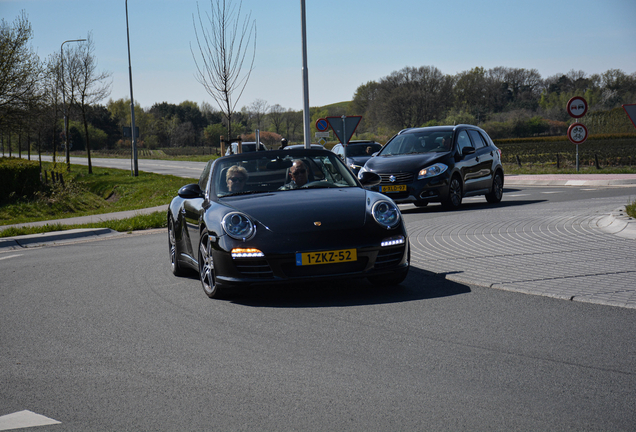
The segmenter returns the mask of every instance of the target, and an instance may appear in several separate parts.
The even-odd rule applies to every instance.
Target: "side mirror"
[[[462,153],[461,151],[462,156],[465,156],[473,154],[476,152],[476,149],[472,147],[466,147],[462,148]]]
[[[361,184],[365,187],[368,187],[378,185],[381,181],[381,176],[376,173],[368,171],[365,171],[360,175],[359,180]]]
[[[204,194],[197,183],[192,183],[194,184],[189,184],[184,186],[179,189],[178,194],[179,197],[186,199],[203,198]]]

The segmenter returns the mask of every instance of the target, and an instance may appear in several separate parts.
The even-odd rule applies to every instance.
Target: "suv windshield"
[[[347,148],[347,156],[349,157],[370,156],[374,153],[379,152],[382,148],[381,144],[374,143],[370,143],[368,144],[358,144],[352,145],[350,144]]]
[[[296,150],[288,151],[282,151],[254,152],[218,159],[214,165],[213,182],[217,197],[263,193],[301,189],[328,188],[357,187],[358,183],[349,170],[341,161],[338,156],[325,150]],[[302,181],[292,175],[297,169],[302,171]]]
[[[406,133],[395,136],[392,140],[385,145],[380,154],[385,156],[390,155],[396,155],[415,154],[437,152],[446,152],[452,150],[452,141],[453,131],[425,131],[423,132]]]

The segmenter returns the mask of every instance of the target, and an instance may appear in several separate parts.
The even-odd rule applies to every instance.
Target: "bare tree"
[[[88,166],[88,172],[92,175],[92,168],[90,152],[90,138],[88,124],[88,114],[90,106],[104,99],[110,94],[111,82],[107,81],[112,75],[110,72],[97,70],[97,61],[94,54],[95,48],[91,33],[89,33],[86,41],[78,45],[74,51],[76,58],[75,64],[78,68],[76,90],[76,104],[81,112],[85,135]]]
[[[275,104],[269,108],[269,118],[271,123],[274,127],[274,129],[277,134],[281,134],[283,123],[285,110],[280,104]]]
[[[260,99],[256,99],[250,106],[248,109],[250,115],[256,123],[256,129],[262,129],[262,123],[266,113],[269,108],[267,101]]]
[[[211,6],[211,12],[203,16],[197,2],[198,21],[193,14],[193,20],[199,56],[196,56],[191,44],[191,50],[197,69],[196,78],[215,101],[223,113],[227,122],[228,139],[232,137],[232,117],[238,102],[246,86],[253,69],[256,49],[256,22],[251,20],[251,11],[245,18],[241,17],[242,1],[236,7],[231,0],[210,0]],[[249,49],[253,42],[252,55],[249,67],[244,70],[244,66]]]

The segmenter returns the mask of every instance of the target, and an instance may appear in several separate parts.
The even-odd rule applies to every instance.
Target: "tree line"
[[[588,75],[583,71],[572,70],[565,74],[557,74],[543,79],[536,69],[497,67],[488,70],[478,67],[453,75],[444,74],[434,66],[406,67],[376,81],[371,81],[358,87],[347,111],[364,116],[358,131],[378,136],[390,136],[397,131],[406,128],[432,125],[466,123],[480,125],[496,138],[511,137],[522,137],[546,134],[564,134],[570,120],[565,108],[568,100],[574,96],[586,97],[591,112],[614,109],[623,103],[636,103],[636,72],[629,75],[619,69],[611,69],[601,74]]]
[[[498,67],[486,70],[480,66],[454,75],[444,74],[434,66],[404,68],[378,80],[359,85],[350,101],[311,109],[311,131],[315,132],[314,120],[324,116],[361,115],[362,121],[356,130],[356,137],[385,142],[400,129],[430,125],[468,123],[480,125],[495,138],[564,134],[570,120],[565,109],[566,102],[573,96],[585,96],[590,106],[590,113],[609,111],[625,103],[636,103],[636,73],[629,74],[613,68],[601,74],[588,75],[580,70],[543,78],[536,69]],[[68,139],[70,149],[86,151],[89,159],[91,150],[129,149],[131,144],[123,135],[123,128],[130,125],[130,101],[124,98],[101,103],[110,95],[111,73],[98,70],[91,33],[83,40],[67,44],[61,51],[41,60],[30,46],[32,28],[23,11],[13,22],[0,21],[0,143],[3,154],[35,150],[57,153],[62,152]],[[158,102],[148,108],[135,105],[135,119],[140,131],[138,147],[148,149],[197,147],[219,147],[220,137],[233,138],[239,135],[245,140],[254,140],[254,130],[261,130],[261,141],[276,148],[283,137],[292,142],[303,142],[303,112],[257,99],[239,111],[215,109],[208,103],[187,101],[177,104]]]

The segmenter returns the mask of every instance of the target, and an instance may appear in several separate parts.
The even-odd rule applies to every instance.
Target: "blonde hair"
[[[238,165],[234,165],[227,170],[226,176],[226,180],[236,173],[242,175],[246,181],[248,179],[249,175],[247,171],[244,167]]]

